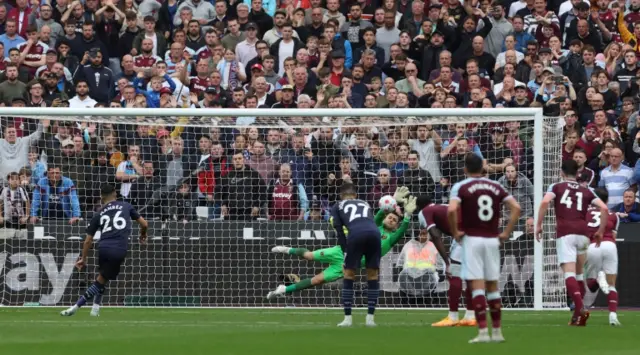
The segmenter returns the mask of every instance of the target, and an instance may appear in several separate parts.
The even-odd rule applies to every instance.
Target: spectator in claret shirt
[[[304,187],[302,183],[297,182],[292,179],[292,172],[289,164],[285,163],[279,167],[279,177],[271,184],[267,195],[269,199],[269,219],[276,220],[303,220],[305,212],[308,207],[308,198]]]
[[[252,144],[252,148],[250,160],[247,162],[247,166],[252,169],[258,172],[262,178],[265,183],[272,179],[276,169],[276,163],[270,157],[265,154],[265,144],[259,140],[255,140]]]

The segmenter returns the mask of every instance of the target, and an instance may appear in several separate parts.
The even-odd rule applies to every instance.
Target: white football
[[[386,212],[391,212],[396,210],[397,203],[395,199],[390,195],[385,195],[387,196],[383,196],[379,201],[379,205],[378,203],[380,209]]]

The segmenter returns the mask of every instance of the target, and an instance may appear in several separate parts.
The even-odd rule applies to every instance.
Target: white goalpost
[[[267,301],[266,294],[281,284],[288,286],[322,272],[328,265],[291,255],[271,253],[272,246],[281,245],[314,251],[338,245],[326,217],[341,182],[354,182],[362,199],[377,207],[377,199],[407,185],[414,196],[427,195],[434,202],[447,203],[449,188],[463,177],[459,158],[467,153],[480,154],[487,162],[489,176],[501,182],[523,205],[523,217],[502,252],[500,288],[505,308],[541,310],[566,307],[565,289],[555,255],[555,218],[552,210],[546,217],[543,243],[536,243],[527,217],[537,220],[537,209],[549,184],[559,181],[563,128],[559,118],[543,117],[541,109],[218,109],[188,109],[30,108],[0,107],[0,123],[3,128],[19,126],[25,135],[16,143],[29,146],[13,160],[2,162],[0,181],[9,189],[7,173],[19,173],[21,186],[28,192],[29,201],[11,201],[15,214],[36,218],[36,224],[1,230],[5,239],[0,239],[0,305],[66,306],[82,294],[97,272],[95,257],[81,273],[74,269],[88,221],[98,206],[99,185],[112,182],[123,199],[133,204],[150,222],[149,245],[140,246],[134,229],[129,255],[118,279],[108,284],[103,303],[108,306],[163,307],[340,307],[339,281],[295,292]],[[380,308],[446,308],[448,285],[441,264],[436,265],[431,283],[416,279],[407,287],[403,246],[420,234],[417,220],[412,222],[403,238],[382,258]],[[356,288],[356,302],[366,301],[366,281]],[[65,181],[50,181],[58,171]]]

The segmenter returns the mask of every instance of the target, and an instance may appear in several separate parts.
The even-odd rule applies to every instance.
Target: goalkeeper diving
[[[279,285],[275,290],[268,293],[267,299],[272,299],[276,297],[335,281],[343,278],[343,267],[344,257],[343,252],[340,246],[336,246],[313,251],[303,248],[294,248],[286,246],[274,246],[271,251],[275,253],[280,253],[298,256],[303,259],[329,264],[329,266],[320,273],[311,278],[304,279],[296,283],[287,286],[283,285]],[[404,206],[404,215],[399,214],[399,209],[387,213],[381,210],[377,212],[374,219],[382,235],[381,248],[381,256],[386,255],[404,236],[411,223],[413,213],[416,209],[416,197],[410,196],[408,187],[401,187],[395,190],[394,198],[398,204]]]

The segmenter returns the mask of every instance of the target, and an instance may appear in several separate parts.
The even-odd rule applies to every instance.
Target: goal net
[[[468,153],[481,155],[487,162],[487,175],[503,184],[522,204],[522,216],[514,233],[502,248],[500,285],[504,307],[541,309],[566,306],[563,284],[555,257],[553,213],[545,222],[545,243],[536,243],[532,232],[533,219],[546,187],[559,179],[562,128],[557,118],[544,118],[537,109],[357,110],[324,109],[302,110],[242,110],[241,120],[237,110],[147,109],[36,109],[2,108],[3,128],[20,126],[17,139],[3,129],[8,146],[15,147],[15,159],[1,162],[0,175],[5,189],[10,189],[3,202],[5,228],[1,229],[0,276],[2,305],[67,305],[73,303],[97,274],[96,247],[83,271],[74,270],[89,219],[100,206],[99,191],[103,183],[115,184],[120,198],[133,204],[150,223],[148,245],[138,245],[136,229],[131,239],[129,255],[119,277],[108,285],[103,304],[115,306],[200,307],[339,307],[341,282],[332,282],[302,290],[316,274],[334,280],[341,274],[341,257],[332,252],[337,241],[328,221],[328,211],[338,198],[339,187],[346,181],[356,184],[359,197],[376,209],[380,197],[393,194],[397,187],[406,186],[414,196],[426,195],[435,203],[447,203],[451,186],[464,178],[462,158]],[[418,277],[407,255],[415,251],[407,242],[419,239],[420,229],[415,217],[403,238],[382,258],[380,307],[446,307],[448,286],[441,258]],[[356,285],[356,300],[366,305],[366,281]],[[280,285],[287,286],[285,296],[267,300],[266,295]],[[288,246],[284,253],[271,252],[274,246]]]

